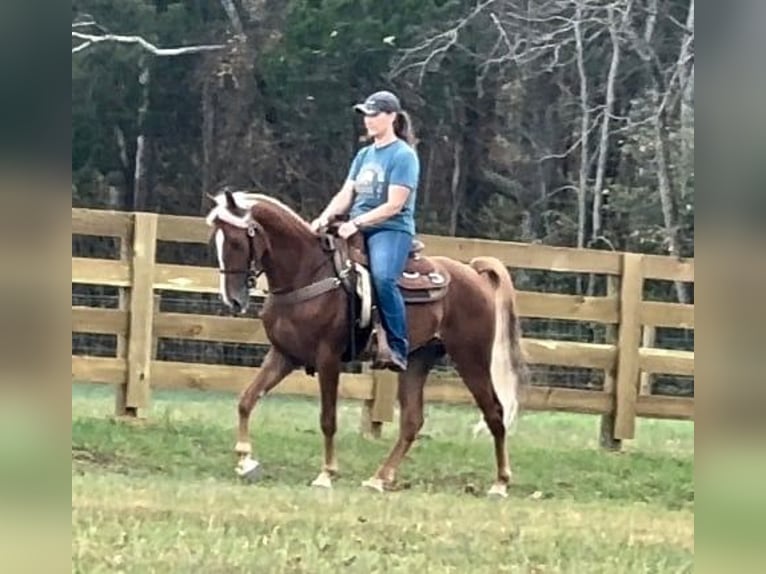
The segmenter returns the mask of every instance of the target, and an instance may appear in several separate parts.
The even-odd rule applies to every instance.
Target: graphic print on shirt
[[[355,183],[356,190],[359,195],[367,197],[369,199],[378,200],[382,198],[384,189],[384,172],[381,166],[376,161],[364,164],[356,178]]]

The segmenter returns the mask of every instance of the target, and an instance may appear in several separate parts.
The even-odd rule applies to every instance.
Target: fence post
[[[381,433],[381,423],[373,424],[372,418],[372,414],[376,389],[376,381],[368,362],[363,362],[361,368],[361,372],[369,377],[372,398],[364,399],[362,405],[360,421],[360,433],[364,436],[371,436],[374,438],[379,438]]]
[[[634,439],[639,376],[639,350],[641,343],[641,307],[643,287],[642,255],[633,253],[624,253],[623,258],[620,304],[620,322],[618,340],[618,353],[615,410],[614,439]]]
[[[398,390],[398,376],[394,373],[389,371],[371,370],[366,363],[362,370],[371,376],[373,398],[365,400],[362,409],[361,430],[363,434],[368,434],[375,438],[380,438],[383,422],[393,422],[394,408]]]
[[[145,409],[149,407],[150,393],[150,368],[154,342],[153,338],[154,314],[154,294],[153,290],[158,218],[157,213],[136,213],[135,218],[131,273],[131,291],[128,339],[127,388],[125,404],[128,409]]]
[[[115,399],[115,417],[136,417],[135,409],[127,407],[127,368],[126,370],[126,380],[116,386]],[[131,226],[126,237],[120,239],[120,260],[126,264],[131,260],[132,244],[134,240],[134,226]],[[128,331],[123,335],[121,334],[117,336],[117,342],[116,357],[122,359],[127,365],[128,349]],[[118,305],[119,310],[128,313],[130,308],[130,287],[120,287]],[[136,221],[133,216],[132,221]]]
[[[612,401],[612,411],[601,416],[600,438],[600,443],[601,447],[608,450],[617,451],[621,450],[621,440],[614,437],[615,421],[615,407],[616,401]],[[614,399],[616,391],[616,365],[604,372],[603,392],[608,394]],[[619,297],[619,280],[617,276],[611,275],[607,275],[607,296],[612,297]],[[613,325],[606,326],[606,333],[605,342],[611,344],[617,344],[617,328]]]

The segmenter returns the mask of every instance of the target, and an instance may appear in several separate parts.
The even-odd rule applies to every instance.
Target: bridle
[[[341,264],[340,254],[335,245],[333,238],[325,233],[320,237],[324,257],[311,273],[312,278],[319,269],[330,263],[334,271],[333,275],[313,282],[308,285],[287,291],[270,292],[270,299],[278,304],[293,304],[308,300],[342,286],[349,293],[353,290],[349,282],[350,267]],[[219,269],[219,273],[225,275],[246,275],[246,280],[249,288],[254,288],[257,284],[257,280],[265,271],[264,267],[256,263],[255,235],[260,225],[256,222],[251,222],[247,229],[248,243],[247,269]]]
[[[256,252],[254,244],[254,240],[256,233],[256,223],[251,223],[247,229],[248,242],[247,240],[249,253],[247,259],[247,269],[225,269],[219,268],[219,274],[228,275],[245,275],[248,288],[255,288],[259,277],[263,274],[265,270],[263,266],[256,265]]]

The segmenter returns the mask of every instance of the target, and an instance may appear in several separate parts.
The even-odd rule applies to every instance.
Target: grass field
[[[395,437],[396,425],[386,424],[382,440],[366,439],[358,435],[360,406],[354,402],[342,403],[337,440],[341,473],[332,491],[317,491],[307,486],[320,470],[321,450],[317,400],[272,396],[258,406],[252,424],[255,454],[264,467],[257,484],[244,484],[235,477],[233,452],[236,399],[230,395],[190,392],[155,393],[149,423],[127,425],[110,421],[114,398],[110,388],[74,385],[72,399],[72,572],[243,572],[262,573],[399,572],[403,573],[590,572],[692,572],[694,545],[693,425],[687,422],[639,420],[636,440],[625,445],[622,453],[604,453],[597,448],[599,417],[558,413],[524,413],[509,444],[515,479],[507,500],[487,499],[484,495],[495,474],[490,437],[471,438],[470,429],[479,412],[473,408],[429,405],[422,436],[401,468],[398,490],[381,495],[360,489],[359,483],[373,472]]]

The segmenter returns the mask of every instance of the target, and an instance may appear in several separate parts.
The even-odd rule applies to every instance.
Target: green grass
[[[423,433],[400,470],[397,490],[381,495],[362,490],[358,484],[370,476],[393,443],[397,424],[386,424],[381,441],[358,436],[359,403],[343,402],[339,414],[338,451],[341,473],[332,492],[311,490],[308,484],[320,470],[322,441],[317,400],[271,397],[259,405],[251,425],[255,455],[264,467],[258,484],[241,483],[234,474],[236,399],[231,395],[189,392],[155,393],[149,423],[121,424],[109,420],[113,402],[111,389],[75,385],[72,397],[72,567],[76,572],[462,572],[692,572],[694,530],[693,425],[687,422],[639,420],[635,437],[620,453],[605,453],[597,447],[599,417],[558,413],[525,413],[509,443],[515,479],[508,500],[487,499],[484,494],[495,476],[491,438],[472,439],[470,431],[479,411],[472,408],[428,405]]]

